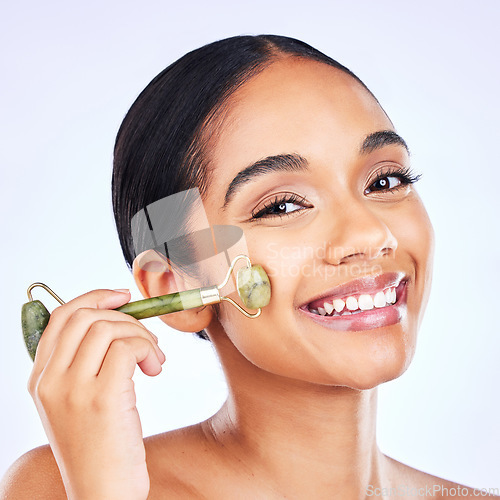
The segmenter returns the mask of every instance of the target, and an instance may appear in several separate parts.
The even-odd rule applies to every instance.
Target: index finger
[[[51,354],[53,346],[60,331],[66,324],[73,313],[77,310],[84,307],[100,309],[114,309],[126,303],[130,300],[130,292],[125,293],[107,289],[96,289],[81,295],[62,305],[55,308],[52,312],[48,323],[38,345],[34,362],[34,371],[41,371],[47,362]],[[140,322],[136,320],[142,326]]]

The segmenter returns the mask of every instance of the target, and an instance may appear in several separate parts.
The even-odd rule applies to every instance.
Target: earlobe
[[[147,250],[136,257],[133,262],[133,274],[135,282],[144,298],[154,297],[179,291],[179,276],[175,276],[172,267],[166,258],[154,250]],[[203,306],[197,308],[163,315],[158,317],[165,323],[176,330],[188,332],[197,332],[206,328],[211,321],[215,313],[212,306]]]
[[[195,309],[172,313],[165,315],[159,317],[163,322],[172,328],[180,331],[193,333],[198,332],[207,328],[215,314],[213,307],[205,305]]]

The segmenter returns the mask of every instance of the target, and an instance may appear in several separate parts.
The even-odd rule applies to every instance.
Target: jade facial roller
[[[244,255],[237,255],[233,260],[223,282],[219,285],[198,288],[164,295],[127,303],[114,310],[128,314],[137,319],[142,319],[218,303],[222,301],[230,302],[243,314],[249,318],[257,318],[261,313],[261,308],[267,305],[270,301],[271,289],[269,279],[263,268],[259,265],[252,265],[248,256]],[[40,301],[32,299],[31,291],[35,286],[40,286],[47,290],[61,305],[65,303],[51,289],[42,283],[33,283],[27,290],[29,301],[22,306],[22,328],[25,344],[33,361],[39,341],[50,319],[50,313]],[[256,313],[249,313],[229,297],[221,296],[220,291],[227,283],[238,259],[245,259],[248,265],[239,269],[237,273],[237,288],[239,296],[245,306],[251,309],[257,309]]]

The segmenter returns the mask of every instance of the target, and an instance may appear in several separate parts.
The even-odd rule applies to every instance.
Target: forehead
[[[212,166],[217,172],[218,181],[230,180],[236,172],[252,163],[268,156],[289,153],[298,153],[310,162],[345,162],[349,156],[357,153],[363,140],[368,134],[381,130],[393,130],[393,125],[376,101],[360,83],[345,73],[329,65],[297,57],[286,57],[273,63],[240,87],[228,100],[225,107],[225,114],[211,147]]]

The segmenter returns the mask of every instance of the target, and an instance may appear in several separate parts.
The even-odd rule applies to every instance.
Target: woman
[[[8,498],[79,498],[351,499],[394,494],[396,490],[418,492],[419,496],[473,496],[472,489],[415,470],[380,453],[375,438],[377,385],[400,376],[411,362],[431,283],[434,240],[432,226],[413,184],[420,177],[410,172],[408,148],[373,95],[349,70],[299,40],[266,35],[228,38],[189,53],[156,77],[138,98],[127,115],[117,137],[113,178],[114,211],[124,255],[145,298],[175,291],[176,262],[166,270],[162,256],[150,249],[135,256],[131,218],[150,203],[195,187],[199,189],[209,225],[235,225],[243,230],[250,258],[270,272],[272,300],[257,319],[247,319],[228,304],[198,308],[160,317],[171,327],[205,336],[216,348],[228,382],[229,398],[217,413],[200,424],[143,439],[132,379],[136,363],[146,375],[157,376],[165,359],[155,336],[138,321],[113,309],[131,300],[128,291],[94,290],[55,309],[39,346],[29,386],[51,444],[19,458],[3,488]]]

